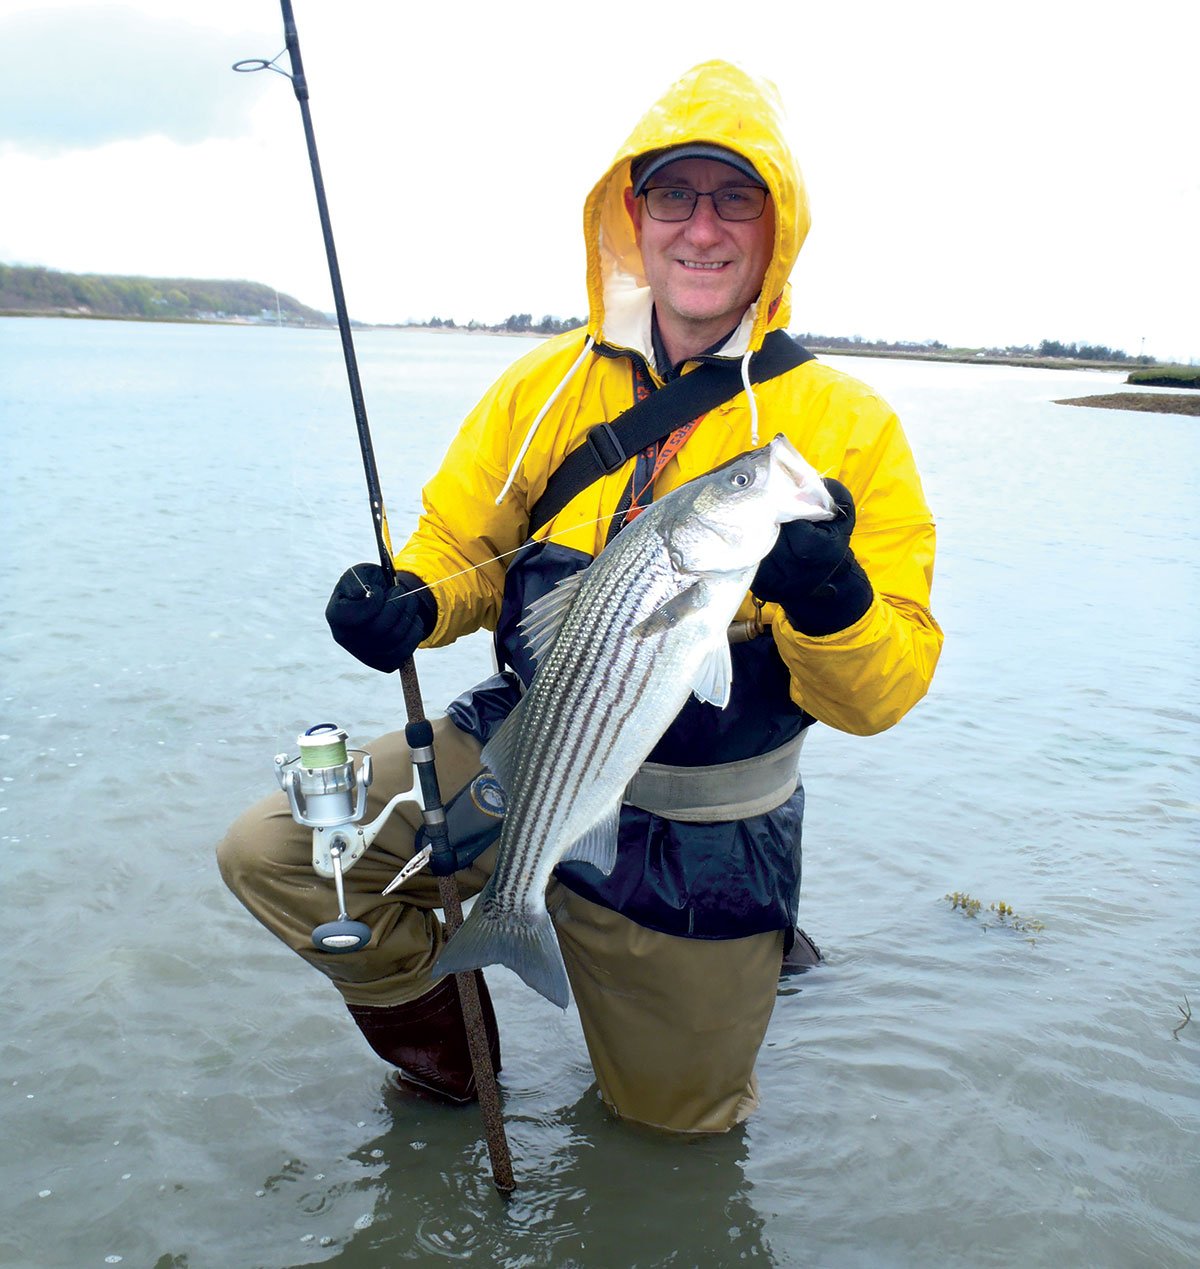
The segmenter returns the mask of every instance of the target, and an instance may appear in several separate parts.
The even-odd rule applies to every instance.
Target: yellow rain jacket
[[[768,329],[787,328],[792,311],[789,275],[809,227],[808,196],[784,137],[775,89],[725,62],[713,61],[689,71],[644,117],[585,201],[589,325],[535,346],[503,374],[465,421],[441,468],[424,490],[424,513],[412,538],[396,556],[396,566],[434,584],[440,616],[426,646],[440,646],[480,627],[497,628],[505,593],[507,560],[527,540],[528,516],[552,472],[597,422],[612,421],[634,403],[632,362],[641,360],[660,385],[651,342],[651,298],[624,198],[634,157],[690,141],[726,146],[747,158],[766,182],[776,209],[774,249],[761,296],[718,355],[737,359],[760,346]],[[846,732],[866,735],[891,727],[928,691],[943,637],[928,608],[934,555],[934,528],[906,438],[894,413],[870,388],[816,360],[754,387],[762,441],[782,431],[822,475],[835,476],[849,488],[858,510],[852,546],[876,593],[868,611],[847,630],[814,638],[793,630],[782,612],[768,604],[764,614],[787,675],[791,704],[809,716]],[[654,489],[657,497],[751,447],[751,412],[744,392],[709,414],[663,471]],[[612,513],[631,478],[633,460],[581,493],[536,536],[586,560],[601,551]],[[523,457],[518,454],[539,414],[541,418]],[[754,615],[749,596],[739,618]],[[512,488],[496,503],[511,474]]]

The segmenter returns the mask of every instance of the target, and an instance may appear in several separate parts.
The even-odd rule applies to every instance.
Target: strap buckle
[[[611,474],[620,468],[628,459],[618,436],[611,425],[607,422],[594,425],[588,430],[585,443],[594,461],[605,475]]]

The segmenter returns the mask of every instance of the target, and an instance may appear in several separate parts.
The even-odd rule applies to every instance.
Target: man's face
[[[690,219],[683,222],[657,222],[646,213],[644,198],[633,199],[631,189],[625,195],[663,335],[673,361],[700,352],[733,327],[759,294],[772,253],[774,234],[774,210],[770,199],[760,219],[749,221],[722,221],[717,215],[711,199],[700,198]],[[747,179],[733,167],[716,160],[687,158],[666,166],[649,181],[650,186],[681,186],[704,192],[748,184]]]

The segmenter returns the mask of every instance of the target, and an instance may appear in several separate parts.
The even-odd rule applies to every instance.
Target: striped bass
[[[507,809],[494,871],[461,928],[445,945],[432,970],[435,977],[502,962],[542,995],[564,1009],[570,998],[566,971],[544,897],[554,868],[563,859],[584,860],[608,875],[616,863],[619,813],[625,788],[692,693],[721,709],[729,702],[732,670],[727,631],[762,559],[775,543],[781,522],[830,519],[835,507],[819,476],[783,436],[679,487],[653,504],[618,534],[594,561],[533,604],[520,625],[538,666],[527,693],[482,752],[505,792]]]

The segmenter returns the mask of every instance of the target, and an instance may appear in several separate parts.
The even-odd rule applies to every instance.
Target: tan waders
[[[746,1117],[758,1102],[754,1063],[773,1007],[784,941],[783,931],[721,941],[684,939],[646,929],[554,883],[548,897],[601,1095],[619,1116],[676,1131],[724,1131]],[[372,927],[370,943],[360,951],[339,955],[315,949],[311,930],[337,914],[334,886],[313,872],[311,831],[294,823],[282,793],[276,793],[241,815],[217,850],[222,875],[232,891],[261,923],[333,982],[373,1050],[416,1083],[459,1101],[475,1096],[453,980],[430,980],[430,969],[444,941],[436,879],[424,870],[386,898],[380,892],[410,858],[421,819],[417,803],[402,803],[345,879],[347,916]],[[368,745],[376,773],[368,794],[367,820],[373,819],[396,791],[412,786],[411,760],[402,733],[389,733]],[[480,769],[478,742],[443,718],[434,722],[439,782],[447,800]],[[495,846],[456,875],[463,898],[476,894],[491,874]],[[495,1061],[500,1062],[494,1015],[485,993],[484,1011]]]

